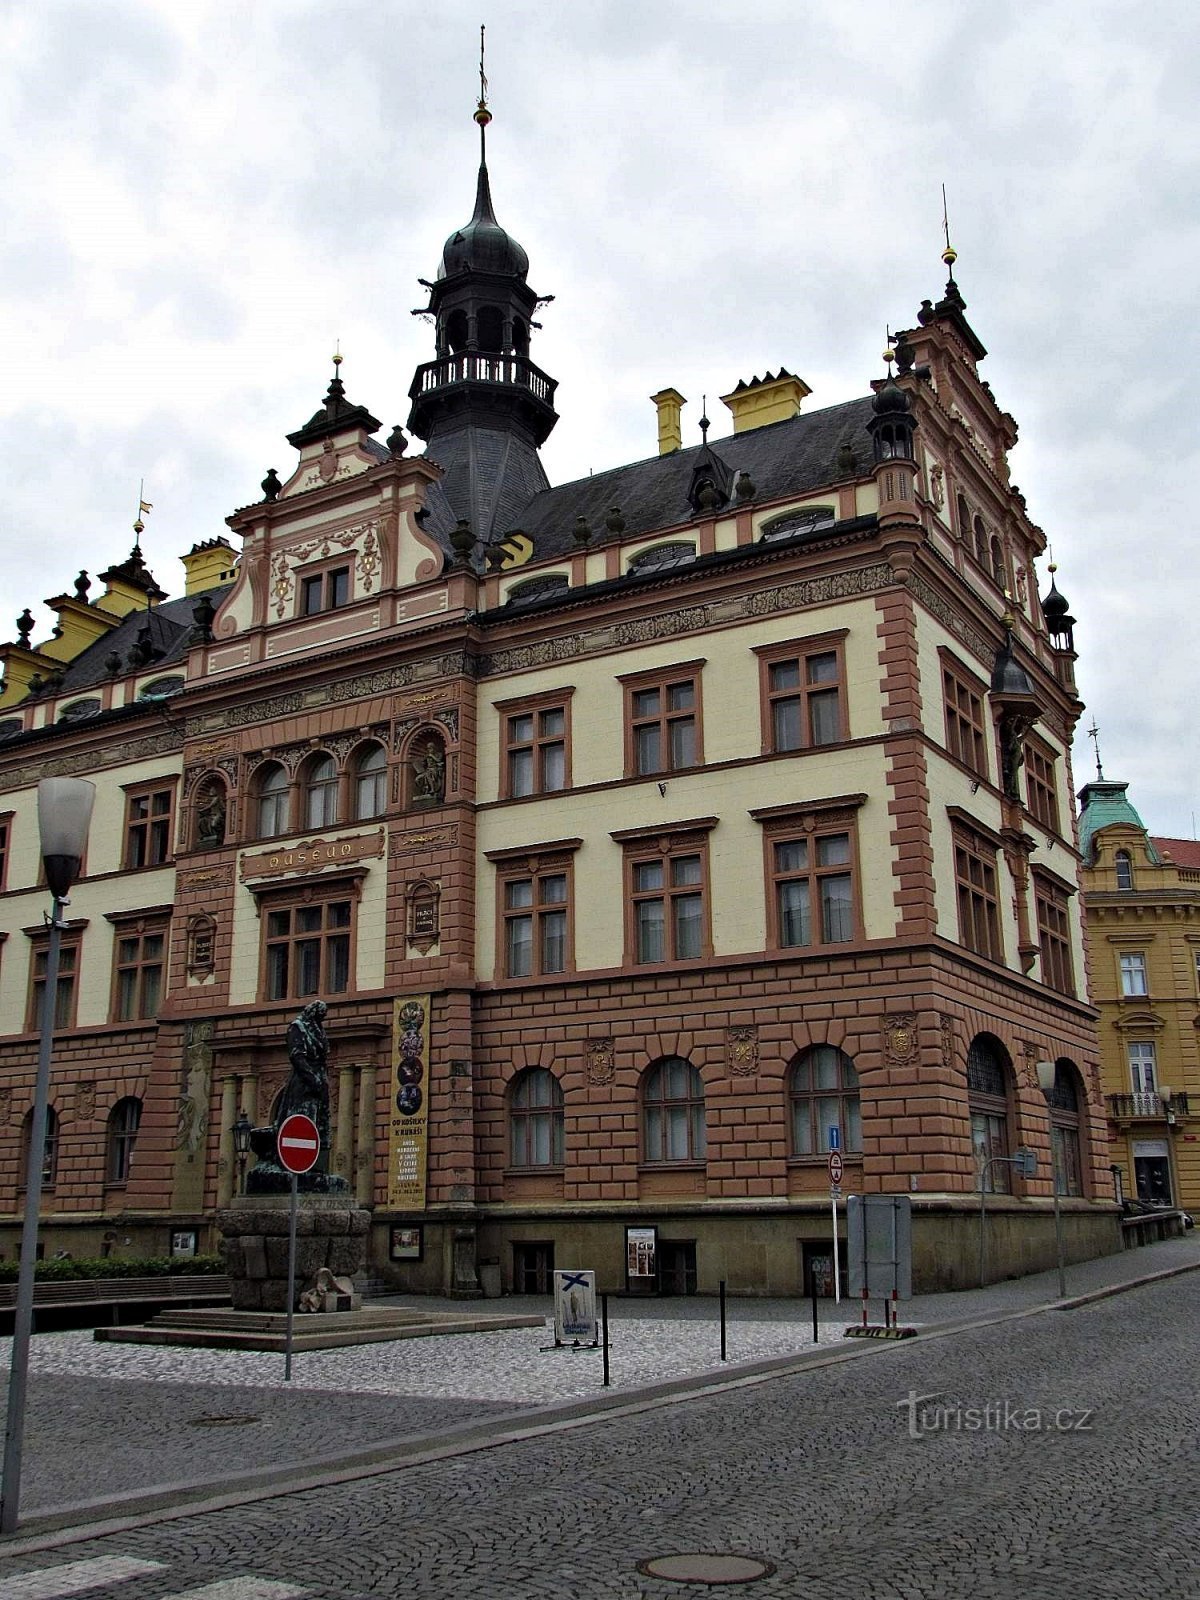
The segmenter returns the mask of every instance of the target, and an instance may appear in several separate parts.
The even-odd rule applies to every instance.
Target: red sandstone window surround
[[[694,768],[703,764],[701,677],[704,659],[619,677],[625,691],[625,772],[628,777],[649,776]]]
[[[860,903],[856,813],[867,797],[860,793],[797,805],[754,809],[748,814],[763,827],[767,894],[767,936],[769,948],[780,949],[838,944],[863,938]]]
[[[610,835],[625,848],[626,961],[634,966],[704,959],[712,955],[709,897],[707,835],[718,819],[704,818],[662,830],[624,830]]]
[[[54,1030],[69,1029],[75,1025],[78,975],[83,930],[88,926],[85,918],[71,923],[61,936],[54,1021]],[[31,943],[30,983],[27,1004],[26,1029],[31,1032],[40,1029],[42,1001],[45,988],[48,953],[48,934],[43,926],[24,929]]]
[[[164,864],[170,859],[175,791],[175,783],[160,782],[126,789],[125,846],[122,865],[127,870]]]
[[[984,708],[986,688],[973,674],[946,649],[939,650],[942,667],[946,749],[953,757],[984,780],[988,780],[987,740]]]
[[[997,962],[1004,960],[999,908],[996,847],[983,833],[956,821],[953,827],[953,843],[959,919],[960,942],[975,953]]]
[[[512,799],[562,791],[571,785],[571,734],[570,711],[573,688],[496,704],[502,717],[501,798]]]
[[[277,890],[256,889],[262,926],[260,992],[263,1000],[310,999],[354,991],[356,916],[362,873],[331,876]]]
[[[846,1153],[861,1153],[862,1133],[858,1075],[851,1059],[840,1050],[827,1045],[812,1048],[796,1057],[789,1072],[788,1085],[792,1155],[825,1157],[831,1147],[829,1133],[830,1127],[838,1127],[842,1148]]]
[[[1036,914],[1041,952],[1042,981],[1048,986],[1067,995],[1075,995],[1072,954],[1068,887],[1036,867],[1032,873],[1035,892]]]
[[[581,839],[550,841],[543,845],[487,852],[487,858],[497,866],[497,973],[506,978],[544,977],[573,970],[573,896],[572,873],[573,853],[582,843]]]
[[[1024,761],[1026,780],[1027,806],[1030,816],[1051,832],[1057,835],[1060,831],[1056,776],[1056,755],[1050,747],[1034,736],[1025,740]]]
[[[353,790],[353,815],[356,820],[369,820],[383,815],[387,808],[387,756],[384,748],[380,743],[371,742],[358,747],[351,763]]]
[[[110,914],[108,919],[114,924],[114,962],[110,1017],[114,1023],[150,1019],[157,1016],[163,996],[166,969],[170,907],[160,907],[134,914]]]
[[[50,1104],[47,1108],[43,1152],[42,1183],[45,1188],[54,1187],[57,1177],[57,1165],[59,1149],[59,1120],[54,1107]],[[17,1182],[18,1192],[25,1192],[33,1113],[32,1108],[26,1114],[22,1124]]]
[[[518,1074],[509,1090],[509,1134],[510,1168],[517,1170],[560,1168],[564,1165],[564,1099],[562,1089],[554,1073],[542,1068],[530,1068]]]
[[[280,762],[268,762],[260,769],[254,780],[254,798],[257,814],[257,837],[264,839],[284,836],[290,831],[291,787],[287,771]]]
[[[973,1148],[977,1171],[977,1180],[986,1192],[1009,1192],[1011,1188],[1011,1168],[1007,1159],[1010,1153],[1010,1126],[1012,1067],[1007,1053],[997,1040],[986,1034],[979,1034],[970,1044],[967,1059],[967,1084]]]
[[[805,639],[786,641],[754,649],[759,661],[764,753],[785,753],[841,742],[848,738],[844,644],[848,631],[844,629]]]
[[[643,1119],[643,1161],[647,1164],[699,1164],[706,1160],[705,1092],[699,1070],[686,1060],[678,1057],[666,1057],[649,1067],[642,1078],[641,1091]]]
[[[131,1096],[119,1100],[109,1115],[107,1127],[106,1180],[109,1185],[124,1185],[128,1179],[142,1113],[142,1100]]]

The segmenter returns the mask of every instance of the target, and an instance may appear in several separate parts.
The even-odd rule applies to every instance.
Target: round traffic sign
[[[829,1153],[828,1164],[829,1180],[832,1185],[840,1185],[843,1175],[843,1160],[840,1152],[835,1150]]]
[[[317,1124],[305,1114],[295,1113],[288,1116],[279,1127],[277,1138],[277,1147],[280,1164],[288,1171],[297,1174],[306,1173],[316,1164],[320,1149],[320,1139]]]

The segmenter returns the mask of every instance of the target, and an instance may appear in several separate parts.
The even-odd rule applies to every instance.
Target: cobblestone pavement
[[[550,1335],[534,1328],[488,1334],[448,1336],[297,1354],[294,1383],[285,1386],[281,1355],[96,1343],[88,1330],[40,1335],[33,1341],[22,1502],[26,1517],[106,1498],[186,1484],[227,1482],[236,1475],[351,1456],[400,1440],[518,1415],[532,1421],[535,1407],[602,1397],[600,1355],[540,1352]],[[805,1354],[813,1349],[810,1303],[794,1300],[745,1299],[729,1301],[729,1366],[720,1367],[717,1301],[703,1298],[610,1301],[613,1395],[660,1382],[735,1372],[740,1364]],[[902,1306],[902,1320],[926,1327],[1043,1304],[1056,1295],[1056,1274],[1049,1273],[960,1294],[920,1297]],[[1200,1262],[1200,1243],[1194,1236],[1070,1268],[1067,1289],[1084,1293],[1146,1273]],[[846,1324],[859,1318],[857,1305],[820,1304],[822,1343],[841,1347]],[[548,1312],[548,1299],[507,1299],[505,1308]],[[0,1391],[9,1361],[9,1341],[0,1339]]]
[[[1193,1600],[1200,1590],[1194,1504],[1200,1407],[1196,1278],[1189,1274],[1089,1305],[879,1348],[869,1356],[462,1456],[87,1539],[62,1549],[0,1557],[0,1600],[42,1600],[85,1591],[97,1600],[162,1600],[199,1591],[209,1600],[300,1595],[326,1600],[382,1595],[453,1600],[665,1600],[699,1590],[639,1575],[637,1560],[678,1551],[739,1552],[764,1557],[777,1571],[748,1587],[755,1597],[802,1600],[1098,1600],[1151,1593],[1158,1600]]]

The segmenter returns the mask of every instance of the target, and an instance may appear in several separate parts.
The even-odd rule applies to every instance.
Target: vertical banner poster
[[[424,1210],[426,1199],[428,1124],[430,1009],[428,994],[396,998],[393,1005],[392,1070],[390,1086],[388,1208],[401,1211]]]
[[[647,1227],[626,1226],[626,1267],[628,1279],[655,1279],[657,1271],[656,1253],[657,1249],[657,1228],[653,1226]]]
[[[554,1270],[555,1323],[555,1343],[575,1342],[593,1344],[598,1340],[596,1313],[595,1272],[590,1270]]]

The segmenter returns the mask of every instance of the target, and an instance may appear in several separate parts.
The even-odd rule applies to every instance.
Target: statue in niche
[[[198,797],[196,813],[196,842],[198,847],[217,847],[224,844],[226,829],[226,799],[223,786],[215,781],[205,786]]]
[[[412,801],[414,805],[425,806],[440,804],[444,800],[445,788],[445,756],[439,741],[432,736],[415,748],[411,759],[412,781]]]
[[[327,1007],[323,1001],[315,1000],[306,1005],[288,1026],[287,1040],[290,1074],[276,1101],[271,1126],[252,1130],[251,1147],[259,1161],[247,1178],[247,1193],[280,1193],[289,1190],[291,1177],[278,1161],[277,1133],[286,1117],[298,1113],[310,1117],[317,1126],[321,1149],[316,1165],[297,1180],[300,1192],[325,1193],[344,1191],[349,1187],[345,1178],[328,1172],[330,1132],[330,1090],[328,1072],[329,1039],[324,1024]]]

